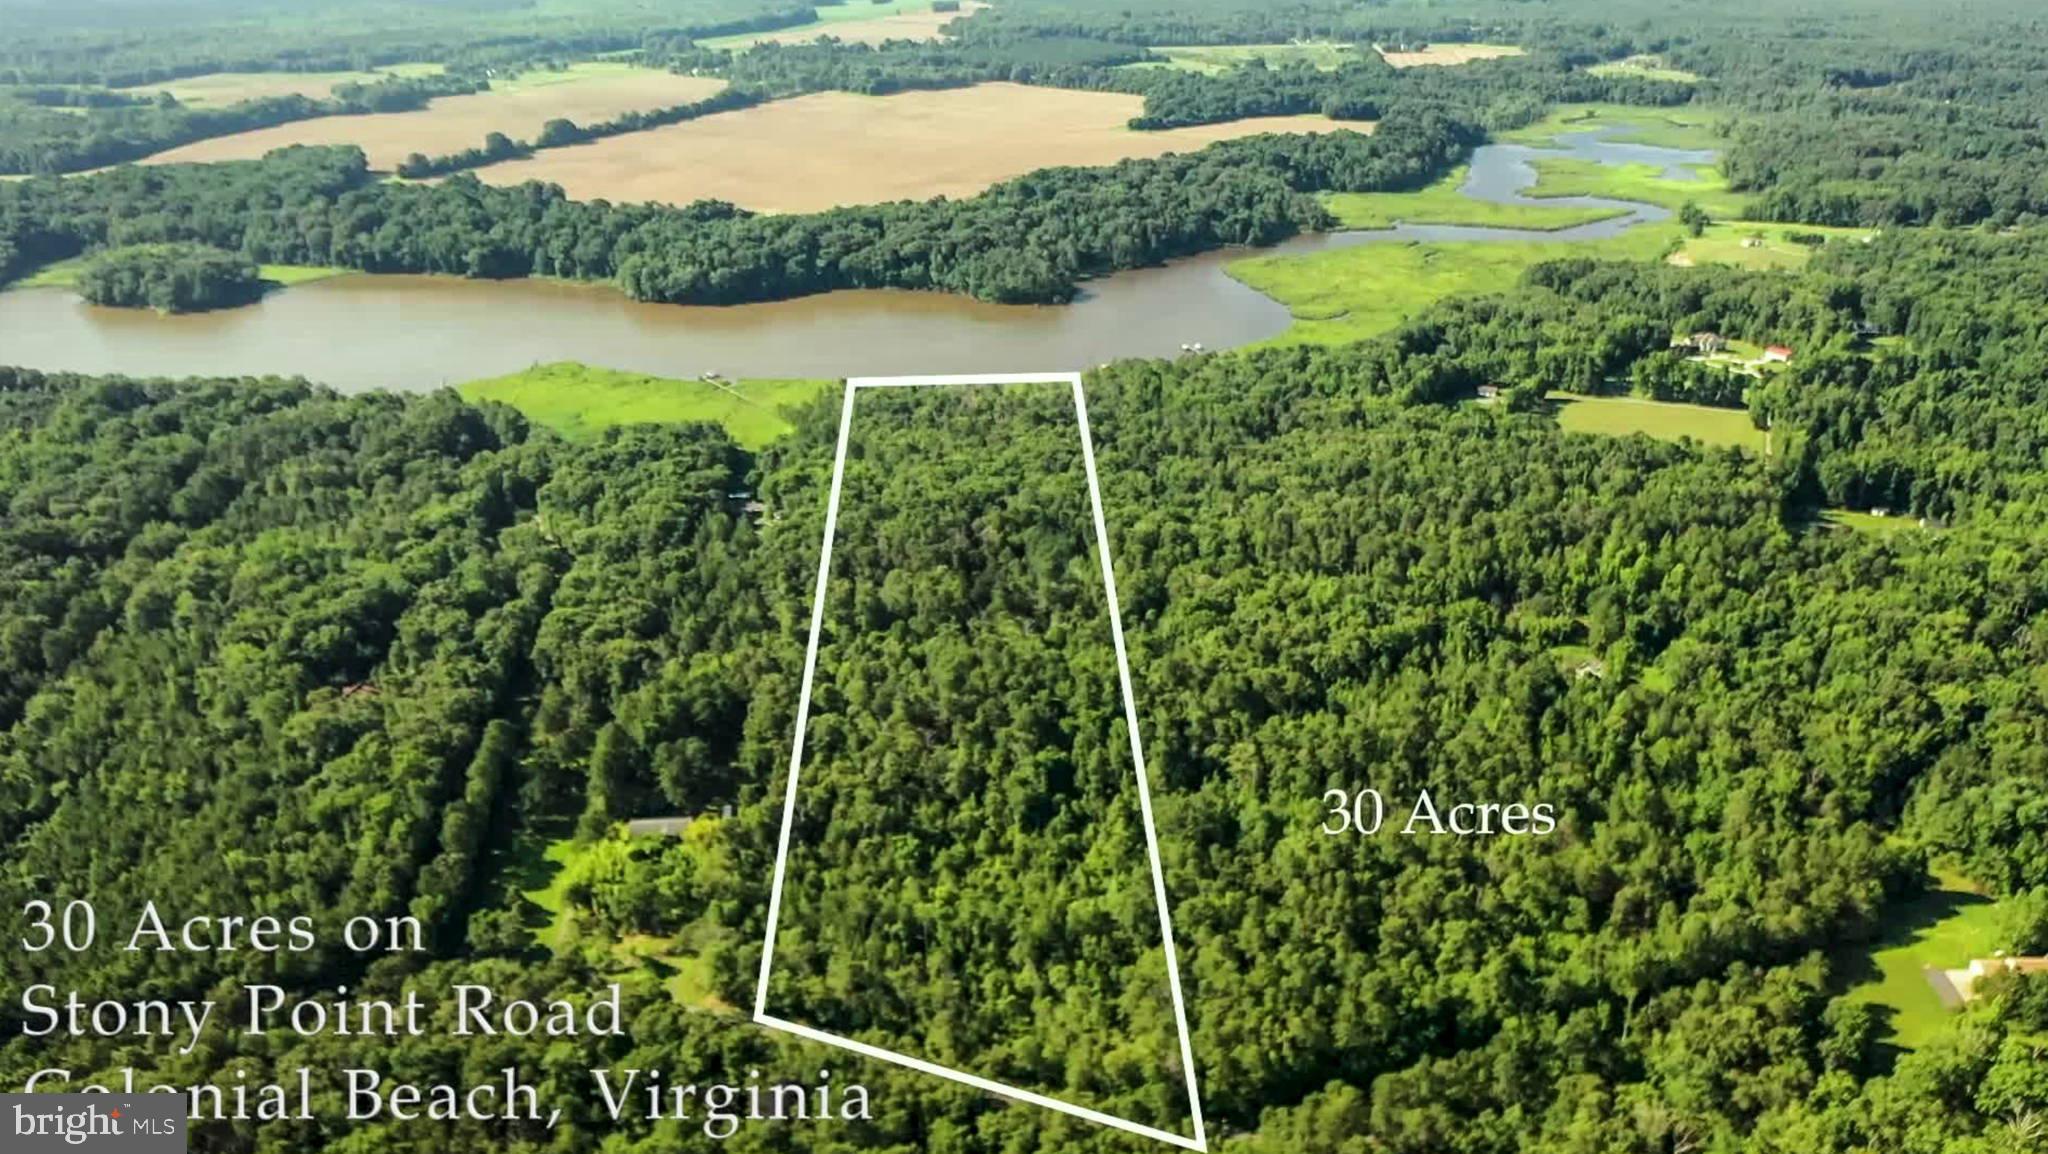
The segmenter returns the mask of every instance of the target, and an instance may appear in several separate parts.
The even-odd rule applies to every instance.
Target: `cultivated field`
[[[440,64],[421,63],[396,65],[373,71],[217,73],[184,78],[159,84],[145,84],[123,90],[133,92],[168,92],[181,103],[196,107],[220,107],[251,100],[297,95],[320,99],[328,97],[335,86],[351,82],[369,84],[395,76],[409,77],[435,74],[443,70]]]
[[[594,123],[631,111],[651,109],[700,100],[719,91],[725,82],[617,64],[584,64],[560,74],[534,74],[488,92],[437,99],[426,109],[411,112],[322,118],[197,142],[149,157],[149,164],[201,162],[258,158],[272,150],[296,144],[319,145],[352,144],[362,146],[373,168],[392,169],[409,154],[443,155],[478,146],[490,132],[501,132],[516,139],[531,139],[549,119],[564,117],[579,123]]]
[[[898,0],[880,5],[854,0],[848,4],[818,8],[820,19],[809,24],[762,33],[747,33],[705,40],[704,46],[735,51],[764,43],[807,44],[822,36],[830,36],[847,43],[879,44],[894,40],[930,41],[941,38],[945,28],[955,20],[989,6],[985,3],[966,1],[957,12],[933,12],[930,0]]]
[[[576,147],[543,151],[534,157],[477,170],[480,178],[500,185],[535,180],[561,184],[574,198],[681,204],[712,197],[770,213],[816,211],[840,205],[975,194],[1002,180],[1049,166],[1089,166],[1200,148],[1214,141],[1259,133],[1370,129],[1369,125],[1307,116],[1264,118],[1161,132],[1132,132],[1125,124],[1142,111],[1142,97],[1003,84],[875,97],[841,93],[813,94]]]
[[[1386,61],[1396,68],[1423,66],[1458,65],[1475,61],[1522,55],[1525,50],[1517,46],[1471,43],[1446,43],[1429,45],[1418,50],[1392,50],[1379,46],[1375,46]]]

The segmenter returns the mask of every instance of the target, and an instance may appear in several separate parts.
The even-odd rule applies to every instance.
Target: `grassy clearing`
[[[439,63],[402,63],[366,71],[211,73],[158,84],[145,84],[122,90],[133,92],[168,92],[181,103],[194,107],[221,107],[251,100],[297,95],[318,99],[329,97],[334,87],[346,83],[369,84],[392,77],[412,77],[437,74],[445,70]]]
[[[1213,46],[1172,46],[1151,48],[1152,53],[1166,58],[1162,66],[1212,75],[1229,71],[1253,60],[1259,60],[1274,68],[1304,63],[1322,70],[1334,70],[1359,58],[1359,50],[1351,44],[1323,41],[1293,43]]]
[[[1488,203],[1461,194],[1468,170],[1461,166],[1439,181],[1420,191],[1403,193],[1344,193],[1325,195],[1322,203],[1348,228],[1372,229],[1389,228],[1399,222],[1551,230],[1558,230],[1626,214],[1626,210]]]
[[[749,380],[721,383],[663,378],[566,362],[535,367],[516,374],[459,385],[458,390],[466,399],[498,401],[518,409],[530,419],[573,439],[590,438],[615,425],[702,421],[719,424],[741,445],[756,449],[791,431],[783,410],[807,401],[830,388],[834,382],[822,380]]]
[[[1711,263],[1729,265],[1754,270],[1802,267],[1821,246],[1798,243],[1788,238],[1795,234],[1819,235],[1826,238],[1825,243],[1859,242],[1875,233],[1870,229],[1738,221],[1711,224],[1701,237],[1688,237],[1682,247],[1669,258],[1673,264],[1688,266]]]
[[[1989,957],[2006,943],[1999,939],[2003,908],[1960,874],[1937,872],[1935,888],[1889,911],[1886,933],[1877,941],[1843,956],[1855,982],[1845,997],[1889,1011],[1890,1043],[1907,1051],[1925,1045],[1942,1032],[1951,1016],[1927,978],[1925,969],[1961,969],[1974,959]]]
[[[1426,66],[1455,66],[1476,61],[1523,55],[1526,51],[1519,46],[1477,43],[1445,43],[1429,45],[1415,50],[1391,50],[1382,46],[1374,45],[1384,60],[1395,68]]]
[[[742,50],[764,43],[807,44],[822,36],[831,36],[847,43],[878,44],[893,40],[940,40],[947,24],[988,6],[984,3],[964,2],[959,12],[933,12],[931,0],[888,0],[882,4],[864,0],[850,0],[844,4],[816,7],[817,18],[814,22],[768,32],[752,32],[712,38],[700,42],[703,46],[723,50]]]
[[[1601,63],[1588,68],[1587,72],[1593,75],[1606,77],[1617,76],[1636,76],[1648,79],[1687,83],[1696,83],[1701,79],[1698,74],[1669,66],[1661,57],[1653,54],[1640,54],[1620,60]]]
[[[1766,450],[1766,432],[1755,427],[1747,411],[1649,400],[1635,397],[1590,396],[1567,393],[1550,394],[1559,426],[1569,432],[1614,436],[1640,434],[1673,442],[1689,439],[1711,446],[1744,448],[1761,453]]]
[[[1160,132],[1132,131],[1127,122],[1142,112],[1143,97],[992,82],[972,87],[871,96],[840,92],[816,93],[534,156],[478,170],[480,179],[506,185],[532,180],[560,184],[573,198],[678,204],[720,198],[762,212],[811,212],[839,206],[979,193],[992,184],[1049,166],[1102,166],[1126,159],[1197,150],[1219,140],[1266,132],[1370,129],[1370,125],[1311,116],[1257,118]]]
[[[1653,164],[1612,165],[1576,158],[1536,159],[1537,183],[1524,194],[1534,198],[1592,196],[1652,203],[1674,210],[1689,202],[1696,203],[1713,218],[1740,218],[1749,197],[1729,190],[1725,179],[1716,169],[1701,169],[1694,180],[1667,179],[1664,168]]]
[[[1687,106],[1650,108],[1615,104],[1579,104],[1559,106],[1540,120],[1522,128],[1495,134],[1499,141],[1545,147],[1560,133],[1610,129],[1609,139],[1619,142],[1682,149],[1713,149],[1723,145],[1718,129],[1728,118],[1726,113],[1716,109]]]
[[[1585,242],[1376,244],[1292,257],[1256,257],[1228,264],[1228,274],[1288,306],[1297,322],[1267,345],[1344,343],[1374,337],[1393,329],[1449,296],[1500,292],[1511,288],[1526,269],[1540,262],[1575,256],[1633,260],[1658,259],[1677,241],[1677,225],[1640,226],[1612,239]]]
[[[521,890],[521,896],[539,911],[533,939],[556,955],[595,948],[598,966],[614,976],[636,971],[650,972],[675,1001],[689,1007],[722,1012],[733,1009],[714,993],[710,962],[703,952],[713,935],[687,930],[675,940],[646,935],[629,935],[614,941],[579,923],[568,893],[579,863],[592,848],[567,837],[551,840],[530,836],[517,851],[513,869],[532,887]]]
[[[723,89],[724,80],[679,75],[610,61],[582,63],[559,72],[539,70],[503,80],[487,92],[436,99],[423,109],[406,112],[325,117],[199,141],[149,157],[145,164],[186,163],[259,158],[271,150],[296,144],[319,145],[355,144],[363,148],[373,167],[389,171],[414,151],[435,157],[479,146],[490,132],[501,132],[516,139],[533,139],[548,120],[561,117],[586,125],[627,113],[698,101]]]
[[[1842,509],[1822,510],[1819,522],[1826,527],[1852,531],[1888,539],[1904,533],[1922,532],[1918,517],[1908,514],[1880,516],[1871,512]]]

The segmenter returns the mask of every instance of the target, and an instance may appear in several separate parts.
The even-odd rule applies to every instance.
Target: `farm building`
[[[1965,970],[1946,971],[1946,977],[1963,1001],[1973,999],[1976,987],[1983,979],[1997,975],[2019,975],[2048,974],[2048,957],[1999,956],[1994,958],[1973,960]]]
[[[1793,358],[1794,353],[1790,347],[1782,345],[1769,345],[1764,351],[1762,359],[1766,362],[1785,363],[1790,362]]]

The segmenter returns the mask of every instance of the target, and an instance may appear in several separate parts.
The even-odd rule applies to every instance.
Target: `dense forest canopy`
[[[713,34],[806,24],[812,6],[769,0],[372,1],[0,2],[0,160],[21,170],[84,167],[239,126],[423,101],[506,69],[613,54],[735,81],[725,96],[418,162],[439,184],[384,181],[353,147],[0,183],[0,285],[81,256],[87,297],[177,309],[256,291],[257,262],[470,276],[607,279],[638,300],[730,304],[867,286],[940,290],[1011,303],[1068,301],[1087,277],[1331,225],[1318,193],[1426,188],[1488,138],[1570,100],[1697,105],[1725,115],[1724,172],[1757,216],[1882,227],[1779,272],[1574,259],[1537,264],[1507,293],[1450,299],[1368,342],[1101,365],[1085,378],[1193,1046],[1213,1136],[1239,1154],[2036,1154],[2048,1151],[2048,976],[2005,976],[1904,1054],[1883,1009],[1855,996],[1873,941],[1908,932],[1939,870],[1995,897],[2003,949],[2048,954],[2048,231],[2048,26],[2031,3],[1654,4],[999,0],[937,43],[709,48]],[[89,894],[111,926],[140,908],[306,916],[321,945],[295,953],[2,953],[9,992],[48,982],[99,996],[230,997],[253,983],[374,997],[482,982],[509,996],[583,999],[617,981],[627,1004],[620,1035],[566,1039],[209,1034],[197,1043],[25,1035],[26,1008],[0,997],[0,1083],[50,1068],[185,1087],[363,1065],[455,1084],[517,1066],[566,1109],[563,1122],[341,1123],[330,1083],[317,1120],[199,1122],[195,1150],[653,1154],[707,1143],[694,1125],[602,1113],[585,1071],[628,1065],[698,1079],[835,1074],[870,1086],[875,1115],[827,1129],[741,1128],[737,1151],[1130,1152],[1126,1136],[761,1030],[749,1022],[840,417],[822,400],[758,453],[711,425],[637,425],[574,442],[456,393],[343,395],[307,381],[106,378],[0,370],[0,904]],[[1187,1121],[1087,500],[1061,389],[864,393],[852,439],[771,1008],[1169,1129]],[[810,90],[889,91],[1002,79],[1142,94],[1141,129],[1301,111],[1378,122],[1376,132],[1257,137],[1154,160],[1028,174],[975,197],[787,215],[573,201],[553,186],[492,187],[457,169]],[[1330,835],[1322,798],[1372,786],[1390,797],[1546,803],[1558,827],[1541,838]],[[1560,390],[1737,408],[1769,436],[1769,452],[1565,432],[1544,401]],[[1514,44],[1524,56],[1405,71],[1374,57],[1203,73],[1154,67],[1153,48],[1298,41]],[[426,59],[447,73],[210,112],[117,89],[222,69],[350,69]],[[1789,364],[1746,377],[1673,350],[1695,332],[1797,348]],[[425,948],[376,958],[339,948],[343,920],[417,918]],[[1693,79],[1588,71],[1646,53]],[[1880,509],[1898,532],[1847,531],[1834,514]],[[630,837],[639,818],[686,819],[678,836]]]
[[[2038,978],[1978,1003],[1938,1043],[1891,1063],[1873,1009],[1841,997],[1844,944],[1871,936],[1940,859],[2007,896],[2014,949],[2048,948],[2042,822],[2048,642],[2038,446],[2042,352],[2033,239],[1901,233],[1788,275],[1543,265],[1508,297],[1450,304],[1387,339],[1349,348],[1113,364],[1087,380],[1202,1080],[1213,1124],[1254,1150],[1539,1151],[2026,1152],[2047,1011]],[[358,1128],[384,1148],[513,1147],[669,1149],[674,1125],[597,1118],[571,1072],[593,1064],[800,1066],[817,1060],[715,1008],[750,999],[837,415],[822,403],[757,458],[708,427],[630,428],[575,446],[448,395],[343,397],[285,381],[159,383],[7,374],[0,768],[9,903],[46,878],[95,877],[98,901],[414,914],[435,929],[429,957],[100,959],[66,981],[192,991],[253,979],[380,988],[477,980],[563,996],[624,979],[634,1022],[627,1038],[557,1047],[539,1068],[578,1113],[571,1135],[500,1123]],[[1103,1036],[1099,1065],[1051,1063],[963,1016],[944,1034],[1021,1078],[1167,1120],[1145,892],[1101,871],[1133,848],[1106,785],[1119,771],[1099,613],[1071,470],[1076,430],[1043,395],[890,398],[867,410],[821,668],[820,757],[776,996],[854,1029],[911,1030],[949,1001],[949,981],[986,975],[1059,1037]],[[1751,400],[1795,450],[1774,456],[1563,433],[1542,413],[1460,403],[1479,382],[1658,352],[1659,337],[1697,325],[1843,340]],[[888,1110],[839,1132],[738,1139],[804,1150],[922,1143],[942,1129],[964,1150],[1125,1148],[1099,1131],[879,1066],[861,1071]],[[1559,808],[1555,839],[1328,838],[1320,794],[1369,784],[1397,794],[1543,798]],[[873,841],[913,827],[972,899],[943,918],[911,892],[870,899],[959,933],[951,979],[839,896],[893,884]],[[123,1053],[172,1082],[369,1059],[370,1043],[328,1036],[257,1054],[229,1037],[190,1055]],[[1818,528],[1814,505],[1876,483],[1953,519],[1946,530],[1882,538]],[[571,939],[539,944],[511,860],[573,836]],[[997,964],[999,942],[1051,963],[1029,928],[1050,909],[1133,936],[1076,966]],[[538,1054],[426,1037],[399,1045],[407,1069],[446,1076]],[[697,1008],[675,1004],[659,970],[618,965],[616,941],[667,942],[705,976]],[[915,750],[939,733],[962,758],[907,757],[901,786],[875,792],[835,765],[852,750]],[[204,1125],[205,1141],[301,1151],[343,1141],[329,1124]],[[108,1042],[0,1046],[9,1078],[46,1065],[105,1066]],[[729,806],[679,840],[621,841],[614,821]],[[1909,338],[1897,352],[1852,348],[1842,327],[1860,313]],[[15,983],[49,979],[51,962],[12,956]]]

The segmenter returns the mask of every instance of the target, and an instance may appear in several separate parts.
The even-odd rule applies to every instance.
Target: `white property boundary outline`
[[[1144,758],[1081,374],[1077,373],[1036,373],[848,378],[845,387],[790,763],[753,1018],[758,1024],[1123,1131],[1206,1154],[1208,1148]],[[1168,979],[1193,1126],[1192,1139],[769,1015],[767,1000],[798,789],[798,783],[819,648],[829,572],[856,392],[864,388],[1030,384],[1064,383],[1072,386],[1121,690],[1162,937]]]

